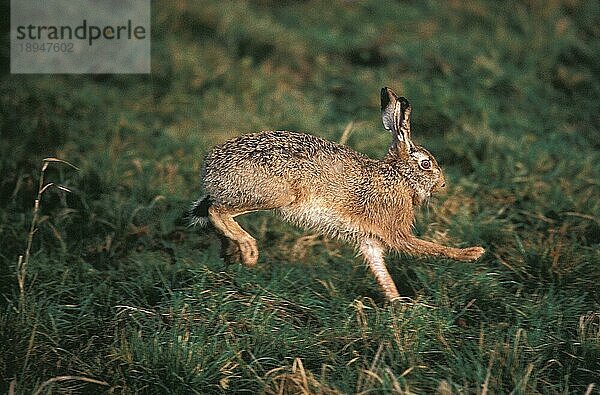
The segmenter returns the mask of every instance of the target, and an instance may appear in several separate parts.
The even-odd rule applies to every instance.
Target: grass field
[[[8,75],[8,48],[1,51],[3,72],[0,85],[0,393],[343,393],[598,393],[600,381],[600,7],[599,1],[338,1],[154,2],[152,14],[152,73],[148,75]],[[399,290],[415,303],[387,306],[373,277],[351,246],[289,225],[267,212],[248,215],[239,220],[258,240],[261,257],[255,270],[222,263],[217,239],[211,231],[186,228],[183,216],[190,202],[200,195],[198,176],[204,154],[214,145],[239,134],[270,129],[301,130],[339,142],[346,127],[353,122],[346,144],[372,157],[382,157],[390,143],[379,115],[379,88],[389,85],[413,104],[413,138],[434,154],[446,173],[448,187],[419,212],[414,231],[422,237],[455,246],[483,245],[488,252],[475,264],[391,254],[386,261]],[[43,192],[38,212],[33,211],[44,157],[56,157],[75,165],[49,161],[43,181],[70,189],[48,188]],[[31,236],[30,256],[20,261]]]

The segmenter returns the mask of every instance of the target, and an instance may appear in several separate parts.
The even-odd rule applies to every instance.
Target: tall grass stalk
[[[37,232],[39,221],[39,216],[41,200],[44,193],[51,188],[54,187],[67,192],[71,192],[67,187],[53,183],[44,184],[45,180],[45,173],[50,163],[63,163],[79,171],[77,167],[64,160],[50,157],[42,160],[42,166],[39,179],[37,196],[34,203],[32,219],[27,237],[26,248],[24,254],[18,257],[17,272],[17,277],[19,288],[19,311],[23,311],[25,307],[26,296],[25,287],[27,271],[27,267],[29,263],[34,234]]]

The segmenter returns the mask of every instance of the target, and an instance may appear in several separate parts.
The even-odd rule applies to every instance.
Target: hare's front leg
[[[394,283],[385,265],[384,258],[384,249],[381,244],[381,243],[373,239],[367,239],[360,241],[359,249],[368,264],[378,283],[382,287],[386,297],[390,302],[401,298]]]
[[[237,215],[247,212],[247,210],[243,211],[233,209],[221,206],[211,206],[208,211],[210,220],[215,227],[222,235],[222,257],[227,261],[240,261],[246,266],[251,267],[255,265],[258,259],[258,250],[256,240],[242,228],[233,218]]]
[[[405,252],[414,254],[423,255],[445,256],[451,259],[466,261],[475,261],[485,253],[485,249],[481,247],[477,246],[465,248],[456,248],[444,246],[436,243],[419,239],[413,236],[411,236],[402,242],[398,249]]]

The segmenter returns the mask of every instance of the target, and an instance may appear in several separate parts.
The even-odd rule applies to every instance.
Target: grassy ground
[[[600,67],[600,4],[595,1],[490,2],[324,2],[162,2],[153,4],[152,75],[0,76],[0,393],[105,393],[356,393],[582,393],[600,388]],[[337,141],[348,123],[354,122],[347,145],[374,157],[383,156],[389,140],[380,123],[377,92],[386,84],[412,100],[414,139],[431,150],[447,173],[448,188],[419,213],[415,231],[423,237],[458,246],[482,244],[489,252],[477,263],[391,255],[387,263],[401,292],[416,303],[387,307],[375,282],[350,246],[292,227],[267,213],[251,214],[240,221],[258,240],[262,255],[255,270],[222,264],[216,239],[210,232],[185,228],[181,217],[191,201],[200,195],[198,177],[203,155],[213,145],[235,135],[263,129],[302,130]],[[36,219],[33,208],[44,157],[59,157],[79,167],[50,162],[44,180],[69,187],[70,194],[53,187],[44,192]],[[32,220],[36,220],[28,264],[18,266],[18,256],[24,253]],[[9,52],[1,54],[5,71]]]

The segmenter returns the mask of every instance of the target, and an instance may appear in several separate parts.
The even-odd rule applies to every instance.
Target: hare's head
[[[397,163],[415,191],[415,199],[417,204],[430,197],[433,192],[445,186],[445,179],[442,171],[434,157],[424,147],[415,145],[411,139],[411,127],[410,122],[411,106],[405,97],[398,97],[391,89],[384,87],[381,91],[381,108],[383,125],[392,135],[392,144],[388,155]]]

